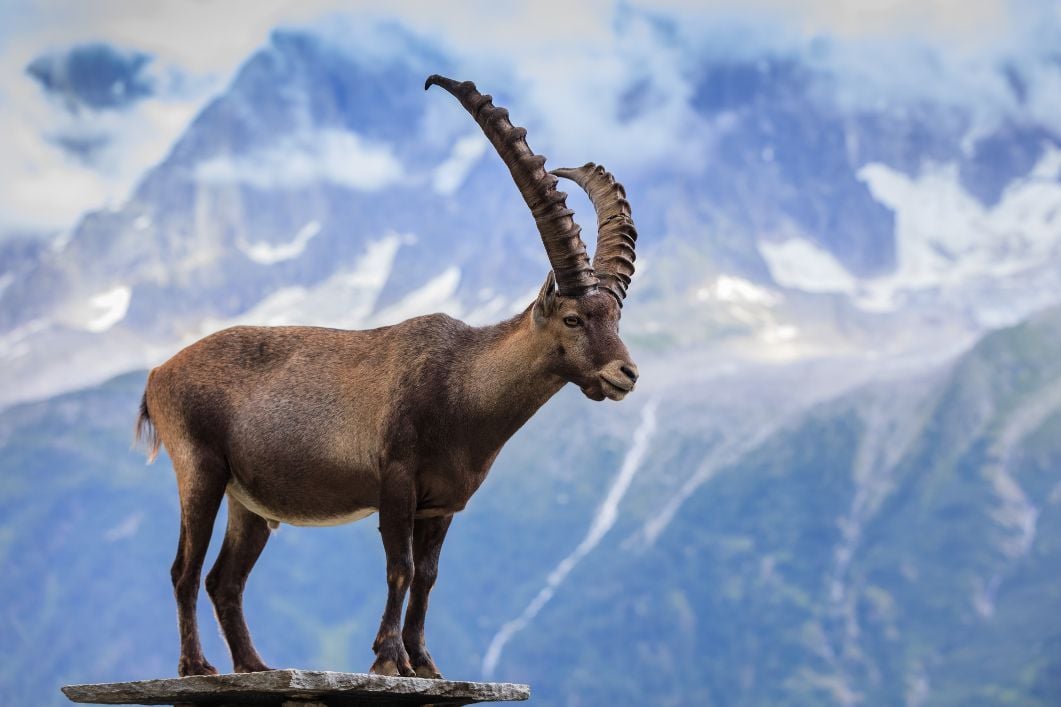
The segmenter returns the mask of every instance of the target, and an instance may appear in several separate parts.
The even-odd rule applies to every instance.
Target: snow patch
[[[129,286],[122,285],[96,295],[88,299],[91,310],[90,318],[84,323],[83,328],[94,333],[98,333],[106,331],[122,320],[126,315],[131,299],[132,290]]]
[[[701,302],[716,301],[737,304],[754,304],[769,307],[775,306],[781,299],[776,293],[740,277],[729,275],[720,275],[712,285],[702,287],[696,291],[696,298]]]
[[[432,177],[432,186],[437,193],[447,196],[454,194],[464,182],[471,170],[485,153],[488,143],[482,134],[476,133],[460,139],[456,142],[448,159],[435,168]]]
[[[339,270],[323,282],[311,288],[296,286],[282,288],[273,292],[250,310],[233,320],[208,320],[203,323],[200,335],[234,324],[287,325],[292,324],[326,326],[341,328],[361,328],[367,324],[380,292],[389,278],[395,257],[400,247],[412,241],[414,237],[391,232],[368,245],[365,253],[354,267]]]
[[[761,334],[763,341],[768,344],[778,344],[794,341],[799,335],[799,328],[793,325],[781,324],[771,326],[763,330]]]
[[[11,360],[27,355],[32,351],[31,341],[37,335],[49,329],[54,325],[50,320],[43,318],[37,318],[14,328],[0,336],[0,357]]]
[[[884,276],[858,279],[827,251],[799,236],[778,242],[763,242],[758,247],[775,281],[783,287],[815,293],[847,294],[855,305],[866,312],[892,312],[909,303],[923,303],[926,293],[938,299],[962,301],[974,312],[979,325],[989,328],[1012,324],[1031,311],[1058,300],[1044,295],[1054,276],[1044,268],[1061,255],[1061,148],[1048,147],[1028,176],[1011,182],[996,205],[987,208],[962,187],[957,165],[929,164],[914,178],[880,163],[867,163],[856,174],[877,201],[895,212],[896,267]],[[1020,288],[1000,300],[997,289],[1009,286],[1016,282]]]
[[[276,290],[248,311],[233,320],[204,320],[198,336],[224,327],[239,324],[270,325],[306,325],[356,329],[392,324],[411,317],[441,310],[456,317],[460,308],[456,294],[461,278],[460,268],[449,267],[395,304],[378,312],[374,311],[380,294],[390,277],[396,255],[400,247],[416,242],[416,237],[391,232],[368,246],[365,254],[353,268],[341,269],[321,283],[311,287],[291,286]]]
[[[1061,244],[1061,148],[1050,147],[1027,177],[1011,182],[996,205],[988,209],[962,188],[956,165],[930,165],[915,178],[873,162],[860,169],[857,176],[865,183],[875,199],[894,211],[896,224],[897,267],[891,275],[866,281],[857,303],[867,310],[892,310],[900,303],[902,292],[934,288],[955,289],[980,280],[1011,278],[1034,269],[1058,255]]]
[[[321,231],[320,222],[313,220],[304,225],[296,234],[292,241],[278,245],[262,242],[249,243],[241,237],[237,243],[237,247],[255,262],[265,265],[269,265],[293,259],[301,255],[308,244]]]
[[[703,459],[700,465],[693,474],[686,479],[677,492],[662,507],[656,515],[646,521],[640,532],[632,539],[634,546],[643,549],[653,546],[684,504],[700,486],[712,478],[725,467],[735,463],[746,454],[764,442],[780,428],[781,421],[775,419],[725,439]]]
[[[483,659],[482,670],[485,680],[493,675],[505,646],[513,636],[528,625],[548,602],[576,565],[595,548],[614,524],[618,516],[618,507],[643,461],[656,428],[656,401],[651,400],[642,409],[640,423],[634,434],[633,442],[624,459],[619,472],[597,512],[586,535],[576,548],[556,566],[546,579],[546,584],[518,617],[504,624],[491,641]]]
[[[508,315],[514,315],[523,311],[528,305],[536,300],[541,286],[535,286],[522,294],[514,298],[507,310]]]
[[[497,295],[481,304],[466,314],[465,320],[468,324],[478,326],[492,323],[503,317],[509,304],[505,297]]]
[[[993,574],[980,580],[972,599],[974,608],[982,618],[990,618],[994,613],[997,593],[1003,582],[1010,578],[1016,569],[1019,561],[1030,553],[1036,538],[1040,511],[1014,474],[1015,459],[1020,442],[1040,428],[1061,406],[1061,380],[1038,392],[1010,414],[997,438],[988,451],[988,461],[982,472],[991,485],[998,501],[990,514],[994,523],[1005,531],[1005,537],[996,545],[1004,561]]]
[[[461,270],[453,265],[408,295],[396,304],[382,311],[374,319],[379,324],[389,324],[434,311],[441,311],[456,316],[459,312],[459,303],[455,297],[461,278]]]
[[[323,130],[286,137],[273,144],[239,157],[216,157],[200,163],[196,169],[197,179],[208,184],[246,184],[262,189],[296,189],[322,182],[331,182],[362,191],[375,191],[399,181],[403,176],[403,167],[388,145],[370,143],[353,132],[338,130]]]
[[[72,229],[65,229],[58,233],[50,243],[50,249],[52,253],[59,254],[65,251],[73,237],[73,233]]]

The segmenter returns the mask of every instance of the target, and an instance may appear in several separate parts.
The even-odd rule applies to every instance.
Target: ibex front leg
[[[386,555],[388,596],[380,627],[373,646],[376,658],[370,670],[373,674],[413,677],[415,673],[400,636],[402,607],[414,573],[412,538],[416,498],[411,469],[393,463],[384,473],[380,497],[379,526]]]
[[[442,545],[453,516],[416,519],[414,529],[414,545],[415,571],[403,631],[403,641],[417,676],[440,679],[442,676],[426,647],[424,629],[429,595],[437,576],[439,558]]]

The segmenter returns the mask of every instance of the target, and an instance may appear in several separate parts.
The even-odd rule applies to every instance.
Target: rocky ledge
[[[61,691],[73,702],[99,704],[173,705],[253,705],[282,707],[338,707],[374,705],[463,705],[487,702],[528,700],[530,695],[530,686],[510,683],[486,683],[379,676],[367,674],[293,670],[288,669],[253,673],[216,675],[128,682],[64,686]]]

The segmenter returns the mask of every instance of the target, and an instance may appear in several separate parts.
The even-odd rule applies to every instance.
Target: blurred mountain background
[[[475,2],[454,10],[411,3],[386,11],[272,3],[123,5],[12,4],[22,19],[0,30],[0,113],[6,190],[0,201],[0,683],[4,704],[61,704],[58,685],[174,675],[178,642],[168,573],[178,533],[177,491],[166,458],[150,468],[128,444],[147,370],[206,333],[237,323],[370,327],[437,310],[479,325],[509,316],[529,303],[549,267],[531,219],[505,169],[461,107],[443,92],[422,92],[429,73],[472,79],[504,105],[552,167],[601,162],[625,184],[642,235],[622,329],[643,374],[637,393],[621,404],[591,402],[565,389],[506,446],[485,486],[452,527],[427,627],[431,649],[447,677],[532,682],[535,704],[1049,705],[1061,703],[1061,60],[1061,12],[1050,3],[869,3],[856,11],[818,0],[799,6],[759,0],[746,6],[603,3],[499,9]],[[335,529],[280,528],[248,583],[247,616],[265,662],[278,667],[365,671],[384,596],[384,562],[373,520]],[[229,665],[204,596],[201,619],[208,657],[223,670]],[[574,186],[569,197],[592,249],[592,208]]]

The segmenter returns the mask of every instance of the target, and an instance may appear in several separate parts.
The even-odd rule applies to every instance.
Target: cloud
[[[310,23],[331,12],[365,20],[394,19],[461,46],[522,56],[548,49],[561,55],[586,47],[600,48],[613,44],[616,20],[631,9],[659,14],[681,20],[718,23],[729,18],[782,25],[805,34],[833,34],[839,36],[893,36],[915,33],[934,39],[942,37],[998,38],[1021,15],[1027,16],[1033,2],[937,0],[927,3],[916,0],[864,0],[856,4],[839,0],[805,0],[796,4],[785,0],[706,0],[694,4],[684,0],[659,0],[618,3],[606,0],[573,3],[560,0],[499,4],[482,0],[472,0],[456,6],[424,0],[396,0],[385,5],[367,0],[340,2],[336,0],[230,0],[218,2],[107,0],[91,3],[70,3],[63,0],[11,0],[8,16],[13,19],[0,34],[7,43],[28,36],[38,45],[60,46],[101,39],[143,51],[197,74],[216,72],[228,75],[252,51],[266,42],[271,28]]]
[[[412,0],[390,3],[268,0],[213,2],[106,0],[89,4],[47,0],[14,0],[8,14],[13,20],[0,29],[0,102],[1,180],[15,186],[0,197],[0,229],[69,227],[80,212],[122,200],[146,169],[158,162],[195,113],[230,80],[240,65],[278,27],[307,28],[354,53],[375,55],[374,22],[396,22],[440,49],[458,78],[472,78],[511,108],[516,121],[528,127],[531,146],[550,157],[550,166],[596,161],[621,174],[658,166],[695,169],[720,131],[690,108],[698,65],[717,57],[755,58],[767,53],[796,55],[830,77],[843,100],[947,102],[979,111],[981,131],[1009,115],[1061,129],[1061,73],[1049,53],[1061,43],[1061,10],[1053,3],[1013,0],[915,2],[911,0],[868,0],[860,3],[820,0],[792,3],[781,0],[714,0],[693,4],[679,0],[498,3],[476,0],[459,5]],[[69,57],[68,47],[103,43],[128,60],[107,71],[132,70],[135,100],[126,111],[87,109],[72,117],[58,110],[24,69],[43,54]],[[317,168],[306,161],[327,156],[318,144],[291,144],[248,161],[214,165],[215,175],[261,182],[248,168],[272,164],[285,152],[299,160],[289,184],[329,175],[355,188],[372,188],[401,178],[401,169],[388,150],[360,143],[355,135],[342,150],[371,160],[363,173],[333,159]],[[458,188],[474,143],[465,142],[432,177],[432,185],[443,192]],[[464,117],[424,102],[429,117],[441,116],[450,137],[465,129]],[[108,99],[94,87],[91,100],[75,91],[79,104],[101,108]],[[59,73],[37,71],[38,80],[57,86]],[[1025,87],[1023,99],[1014,97],[1014,83]],[[128,57],[154,56],[146,65]]]
[[[57,105],[24,74],[24,81],[0,85],[0,137],[4,159],[0,161],[0,182],[6,186],[0,193],[0,238],[11,232],[54,232],[71,227],[83,212],[123,201],[144,171],[160,161],[199,107],[199,100],[170,96],[142,100],[122,111],[83,109],[73,113]]]
[[[154,89],[152,81],[144,71],[151,59],[149,55],[139,52],[122,51],[102,42],[76,46],[68,51],[48,53],[36,58],[25,69],[46,91],[62,101],[67,110],[75,113],[82,108],[101,110],[123,108],[152,94]]]
[[[757,247],[766,262],[775,281],[782,286],[812,292],[840,292],[853,293],[858,282],[830,252],[804,239],[796,237],[780,242],[763,242]]]
[[[977,0],[970,2],[963,0],[862,0],[855,2],[840,0],[802,0],[796,3],[785,0],[746,0],[738,4],[730,0],[704,0],[694,6],[682,0],[655,0],[643,7],[703,21],[749,20],[774,25],[783,25],[805,36],[829,35],[851,39],[885,38],[892,39],[919,36],[937,41],[948,40],[977,43],[991,41],[1007,31],[1014,15],[1013,3],[1005,0]]]
[[[433,174],[432,185],[436,192],[445,195],[450,195],[456,192],[463,183],[470,171],[486,152],[489,144],[483,135],[476,133],[460,139],[454,144],[450,157],[436,168]]]
[[[123,201],[134,184],[148,168],[159,162],[209,94],[212,84],[187,76],[176,66],[150,59],[144,52],[99,41],[105,32],[86,42],[55,48],[48,30],[16,36],[0,46],[0,152],[0,181],[6,186],[0,193],[0,239],[13,233],[42,234],[70,228],[82,213]]]
[[[248,155],[212,158],[200,164],[196,172],[198,180],[214,184],[246,184],[262,189],[279,188],[296,189],[322,181],[328,181],[363,191],[374,191],[399,181],[403,175],[402,165],[387,145],[370,143],[353,132],[334,130],[319,130],[284,138]]]
[[[169,0],[147,3],[130,0],[105,0],[93,3],[71,3],[64,0],[12,0],[8,15],[19,20],[9,23],[3,40],[21,54],[28,49],[33,57],[44,48],[66,47],[82,43],[102,41],[151,55],[162,63],[176,66],[193,75],[219,74],[225,81],[253,49],[267,42],[269,30],[279,25],[296,23],[317,17],[323,12],[337,7],[338,3],[311,0],[295,3],[284,0],[234,0],[223,2],[188,2]]]

